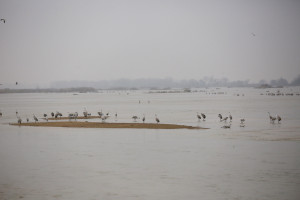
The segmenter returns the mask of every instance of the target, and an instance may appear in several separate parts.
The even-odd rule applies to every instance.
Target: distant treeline
[[[0,93],[73,93],[80,93],[93,92],[97,92],[97,90],[91,87],[78,87],[74,88],[63,88],[57,89],[57,88],[39,89],[40,88],[34,89],[11,89],[7,88],[3,89],[0,89]]]
[[[196,88],[219,87],[255,87],[266,86],[273,87],[296,86],[300,86],[300,74],[298,77],[289,83],[286,79],[282,78],[274,80],[272,80],[269,82],[262,80],[257,83],[252,83],[248,80],[240,81],[242,80],[234,81],[230,81],[226,78],[218,79],[211,77],[205,77],[199,80],[192,79],[188,80],[173,80],[172,78],[156,79],[122,79],[112,80],[90,81],[61,81],[52,83],[52,88],[59,88],[82,87],[91,87],[99,89],[119,89],[117,90],[126,89],[154,89],[177,88]]]

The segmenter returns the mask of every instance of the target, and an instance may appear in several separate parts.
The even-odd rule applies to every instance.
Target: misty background
[[[140,1],[134,0],[123,1],[119,0],[91,0],[87,1],[79,0],[28,0],[24,1],[14,0],[0,0],[0,18],[6,19],[6,23],[0,22],[0,84],[0,88],[10,87],[15,88],[81,87],[88,86],[99,88],[130,87],[178,87],[239,86],[252,85],[258,83],[283,86],[296,84],[300,73],[300,1],[290,0],[255,0],[251,1],[231,0],[224,1],[216,0],[209,1],[201,0],[144,0]],[[15,82],[19,83],[16,87]]]

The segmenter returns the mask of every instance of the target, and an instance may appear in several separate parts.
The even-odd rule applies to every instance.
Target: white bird
[[[245,121],[245,120],[243,117],[242,119],[240,119],[242,125]]]
[[[1,22],[2,20],[4,24],[6,21],[5,19],[0,19]]]
[[[157,124],[161,122],[160,121],[156,114],[155,115],[155,119],[157,123]]]

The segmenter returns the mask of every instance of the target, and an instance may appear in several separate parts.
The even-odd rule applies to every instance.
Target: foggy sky
[[[137,1],[119,0],[88,1],[62,0],[0,0],[0,18],[6,18],[6,23],[0,23],[0,81],[3,85],[18,82],[24,84],[34,84],[42,86],[55,81],[86,80],[94,81],[124,78],[134,79],[141,78],[160,78],[171,77],[175,79],[199,79],[205,76],[210,76],[218,78],[225,77],[231,80],[249,80],[254,81],[276,79],[282,77],[292,81],[300,72],[300,1],[292,0],[258,0],[254,1],[232,0],[225,1],[219,0],[210,1],[192,0],[171,1],[141,0]]]

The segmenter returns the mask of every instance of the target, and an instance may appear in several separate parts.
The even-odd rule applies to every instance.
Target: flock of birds
[[[229,115],[225,117],[223,117],[223,115],[219,113],[218,116],[220,122],[225,122],[226,124],[220,128],[228,129],[231,128],[231,125],[233,118],[230,112],[229,111]],[[273,116],[268,111],[270,122],[274,124],[277,120],[277,123],[281,123],[282,119],[279,115]],[[110,116],[109,112],[105,113],[102,112],[102,110],[98,112],[97,113],[102,122],[105,122]],[[207,116],[203,113],[199,113],[197,112],[196,116],[198,120],[199,123],[202,119],[202,121],[206,121]],[[68,113],[68,119],[71,120],[73,119],[76,121],[79,115],[78,112],[73,112],[75,113]],[[52,112],[50,114],[53,119],[61,118],[63,116],[62,113],[57,111],[56,113]],[[85,108],[82,115],[86,118],[87,118],[91,116],[91,112],[90,114]],[[17,121],[20,125],[22,123],[22,119],[19,114],[17,110],[16,113]],[[246,119],[242,118],[240,120],[240,127],[245,127],[245,123]],[[136,115],[135,114],[132,118],[133,122],[137,122],[138,118],[139,120],[141,118]],[[158,117],[156,113],[155,116],[155,121],[157,124],[160,123],[160,119]],[[35,116],[37,115],[33,114],[33,118],[34,122],[38,122],[40,120]],[[48,121],[48,116],[47,114],[43,114],[43,119],[47,121]],[[141,119],[144,124],[146,120],[146,119],[145,115],[144,113]],[[115,115],[115,121],[117,121],[118,114],[116,112]],[[26,119],[27,123],[31,120],[27,117]],[[0,112],[0,118],[3,115],[1,111]],[[227,124],[228,119],[229,120],[229,124]]]

